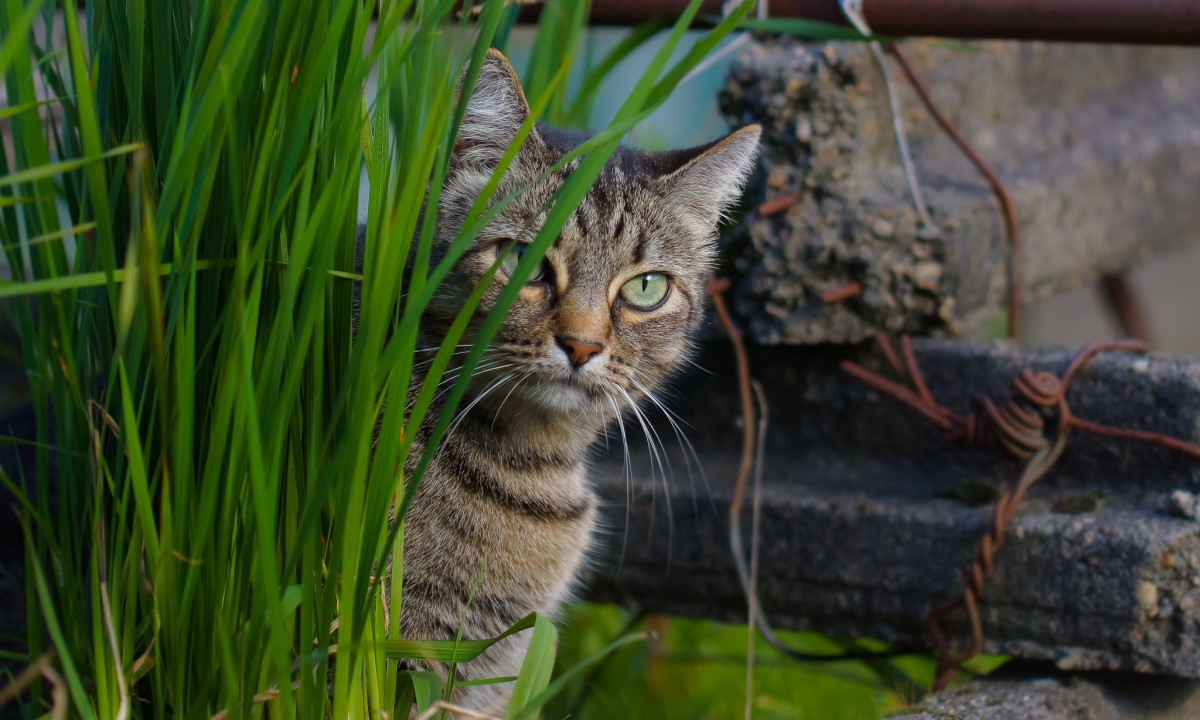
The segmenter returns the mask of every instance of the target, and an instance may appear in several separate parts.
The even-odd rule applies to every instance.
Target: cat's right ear
[[[495,167],[515,137],[530,111],[517,74],[505,56],[496,49],[489,49],[484,61],[473,92],[468,102],[465,115],[459,130],[453,156],[456,165],[488,168]]]

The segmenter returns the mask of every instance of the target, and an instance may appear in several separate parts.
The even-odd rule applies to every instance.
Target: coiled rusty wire
[[[876,341],[885,358],[907,386],[896,383],[846,360],[841,365],[842,370],[862,383],[911,407],[937,425],[946,440],[967,448],[986,449],[1026,462],[1018,481],[994,503],[993,517],[968,572],[968,578],[963,591],[932,608],[926,625],[939,654],[933,690],[944,689],[962,663],[982,651],[983,631],[977,602],[984,591],[986,575],[992,570],[994,557],[1004,542],[1006,528],[1028,489],[1049,471],[1062,455],[1072,428],[1106,436],[1158,444],[1200,459],[1200,445],[1152,432],[1113,427],[1074,417],[1065,398],[1073,376],[1098,352],[1115,350],[1144,353],[1146,344],[1132,339],[1090,343],[1076,353],[1062,376],[1022,368],[1014,379],[1008,397],[998,403],[987,397],[978,397],[972,412],[961,416],[938,403],[929,391],[916,360],[908,336],[900,337],[900,355],[885,336],[877,334]],[[953,650],[942,629],[942,620],[948,613],[960,607],[965,608],[971,628],[971,641],[967,649]]]

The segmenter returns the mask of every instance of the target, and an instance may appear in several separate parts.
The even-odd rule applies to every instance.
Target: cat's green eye
[[[636,308],[644,310],[653,308],[662,302],[667,296],[670,284],[666,276],[661,273],[653,272],[637,276],[623,285],[620,291],[621,298],[630,305]]]
[[[506,243],[501,243],[498,247],[498,253],[504,253],[500,263],[500,268],[507,276],[512,277],[521,258],[529,247],[523,243],[510,246]],[[544,257],[527,282],[540,282],[545,280],[548,273],[549,265]]]

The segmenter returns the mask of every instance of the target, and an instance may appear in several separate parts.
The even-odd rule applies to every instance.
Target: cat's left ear
[[[756,165],[762,128],[755,124],[740,129],[713,144],[695,149],[697,155],[662,179],[669,184],[671,196],[710,220],[714,228],[725,212],[738,201],[745,183]]]
[[[475,86],[469,98],[464,119],[459,129],[454,154],[455,164],[491,168],[497,164],[514,139],[530,111],[517,74],[505,56],[497,50],[489,48]],[[530,135],[536,142],[536,130]]]

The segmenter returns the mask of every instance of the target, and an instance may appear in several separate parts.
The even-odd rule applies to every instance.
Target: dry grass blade
[[[833,655],[809,653],[795,649],[777,635],[762,608],[752,576],[753,559],[748,564],[744,552],[741,528],[741,513],[750,476],[757,454],[761,473],[762,439],[754,421],[755,383],[750,374],[748,355],[744,342],[721,295],[730,285],[729,280],[710,277],[707,290],[712,300],[719,324],[734,348],[737,361],[738,385],[743,415],[743,442],[738,472],[731,499],[729,517],[729,542],[739,580],[748,604],[753,607],[754,626],[773,649],[792,660],[809,663],[863,660],[873,663],[892,657],[917,654],[907,650],[889,650],[877,651],[863,650],[854,642],[842,643],[847,651]],[[873,664],[871,670],[898,687],[911,688],[911,683],[891,668]],[[843,677],[854,682],[863,682],[862,677],[828,668],[827,674]],[[761,433],[765,433],[766,419],[761,420]],[[755,474],[756,486],[760,486],[761,475]],[[756,490],[755,505],[759,498]]]
[[[41,674],[51,685],[51,694],[52,702],[50,712],[51,720],[66,720],[68,707],[68,693],[66,685],[62,678],[52,665],[47,664],[41,668]]]
[[[431,720],[442,712],[447,712],[474,720],[501,720],[498,717],[456,705],[450,703],[439,699],[417,717],[417,720]]]
[[[251,704],[258,705],[276,699],[281,695],[281,691],[277,688],[273,688],[266,691],[253,695],[251,699]],[[212,715],[210,720],[223,720],[229,716],[230,710],[226,708]],[[292,691],[300,690],[301,682],[296,681],[291,684]]]
[[[759,565],[760,529],[765,440],[768,428],[769,408],[762,386],[758,381],[751,381],[759,409],[759,418],[754,465],[754,486],[752,502],[752,516],[750,570],[750,586],[756,596]],[[758,602],[748,603],[748,618],[747,625],[750,630],[747,634],[746,688],[745,720],[752,718],[753,702],[754,632],[757,622]]]
[[[11,702],[37,678],[42,675],[44,669],[50,667],[56,654],[52,650],[44,653],[28,665],[0,690],[0,709]]]

